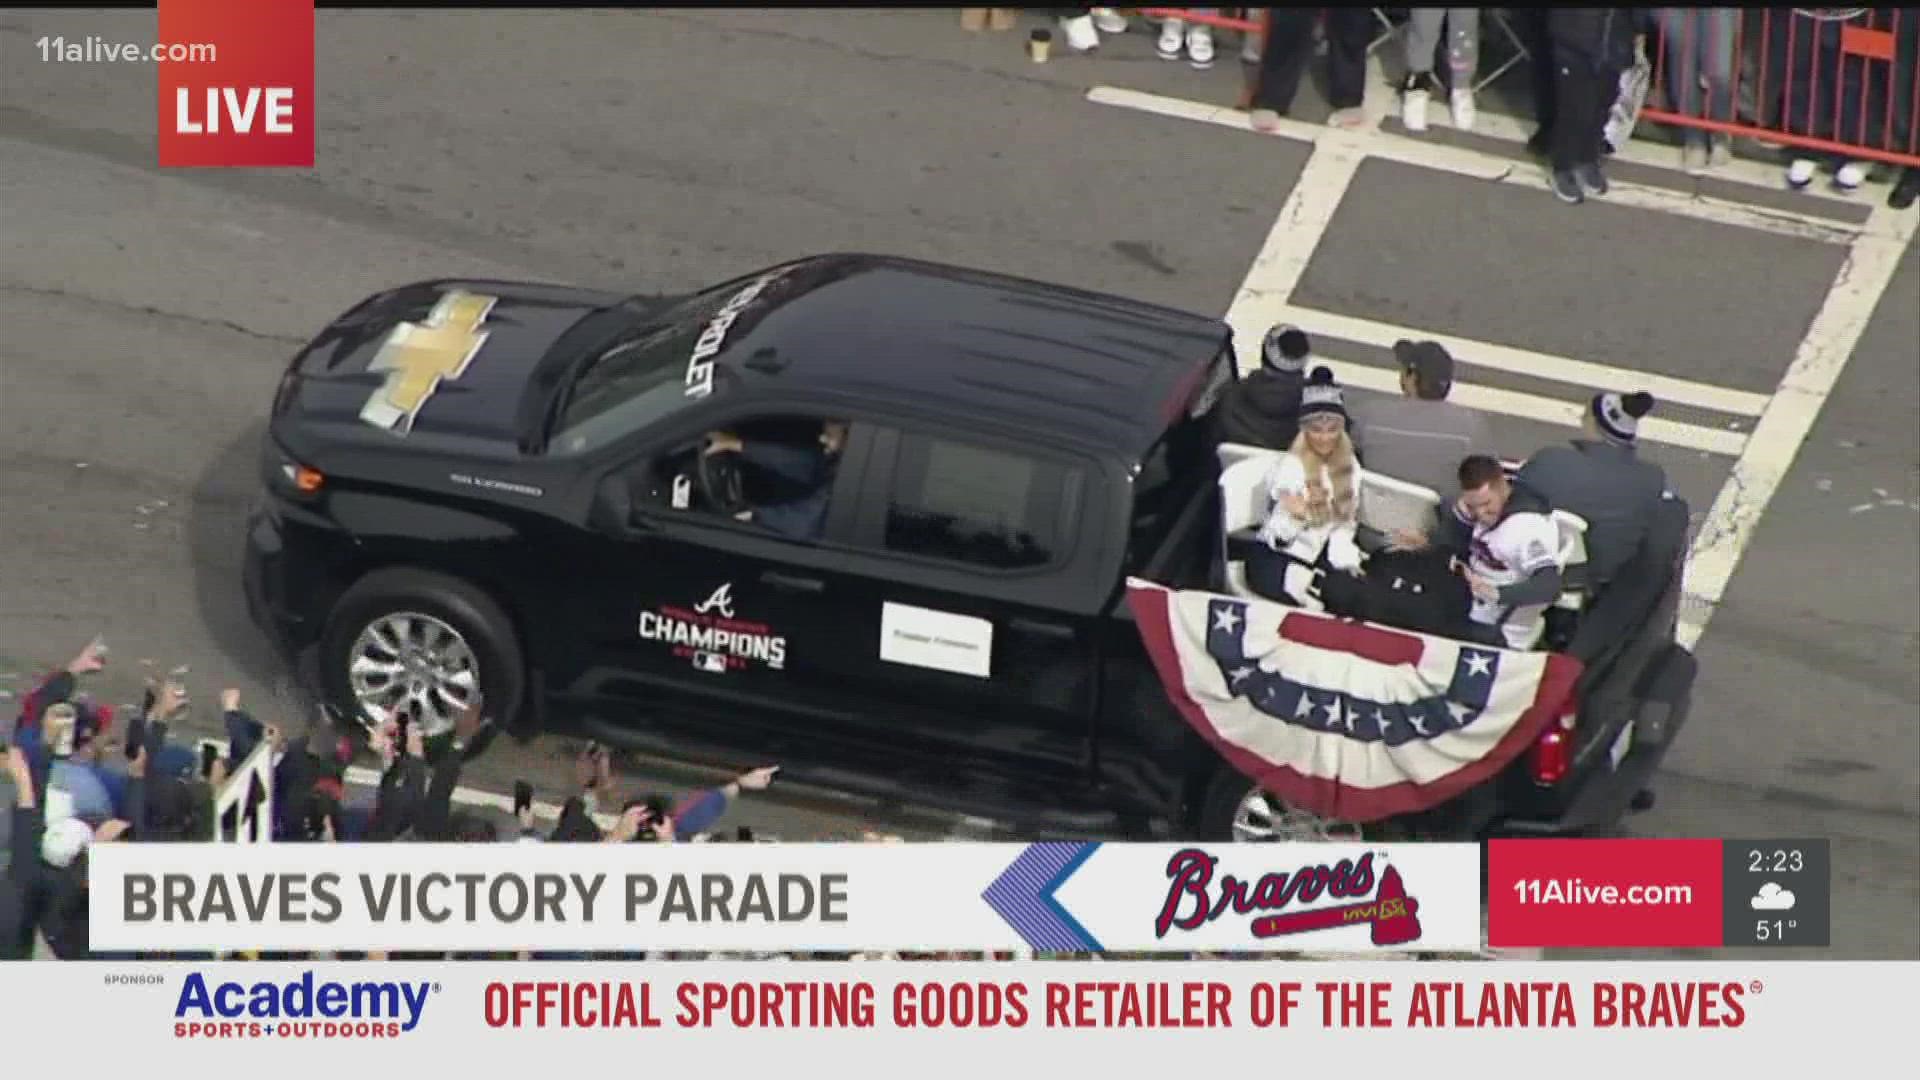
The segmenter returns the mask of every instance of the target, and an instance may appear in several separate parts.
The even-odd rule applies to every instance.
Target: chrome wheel
[[[464,637],[449,624],[432,616],[411,612],[398,612],[381,617],[364,628],[355,640],[348,661],[349,684],[357,704],[376,725],[385,725],[403,708],[415,718],[424,736],[433,737],[452,729],[455,719],[475,700],[479,692],[479,671],[474,653]]]
[[[1257,787],[1253,787],[1238,803],[1232,819],[1233,842],[1360,842],[1364,837],[1358,825],[1330,820],[1289,806]]]

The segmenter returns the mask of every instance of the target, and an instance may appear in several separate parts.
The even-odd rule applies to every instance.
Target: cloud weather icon
[[[1795,894],[1775,883],[1769,882],[1761,887],[1751,901],[1752,908],[1756,910],[1777,911],[1791,910],[1795,904]]]

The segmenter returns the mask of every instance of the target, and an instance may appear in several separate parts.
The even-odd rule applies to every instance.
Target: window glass
[[[1059,554],[1063,471],[1058,465],[1019,454],[939,439],[908,435],[903,438],[898,469],[886,516],[885,545],[890,550],[1003,570],[1047,565]]]

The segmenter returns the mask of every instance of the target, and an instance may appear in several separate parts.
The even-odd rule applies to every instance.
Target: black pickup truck
[[[372,295],[325,329],[293,359],[274,398],[261,467],[266,490],[249,524],[244,582],[254,621],[292,656],[314,649],[325,695],[372,721],[404,709],[432,734],[480,692],[490,713],[527,726],[584,725],[602,739],[694,762],[782,761],[793,779],[991,818],[1037,832],[1254,838],[1257,789],[1180,716],[1148,657],[1126,595],[1130,577],[1181,589],[1223,589],[1218,462],[1208,414],[1237,371],[1231,332],[1221,320],[1086,291],[894,257],[835,255],[803,259],[668,301],[530,283],[434,280]],[[1627,579],[1594,602],[1564,645],[1586,664],[1562,729],[1551,776],[1522,755],[1474,790],[1398,822],[1416,834],[1478,835],[1497,828],[1567,832],[1610,823],[1644,790],[1689,702],[1692,658],[1671,641],[1686,510],[1680,503]],[[1630,752],[1608,754],[1637,721]]]

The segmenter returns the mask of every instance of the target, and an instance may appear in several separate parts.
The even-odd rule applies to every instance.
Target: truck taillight
[[[1529,753],[1529,769],[1535,783],[1545,786],[1557,784],[1571,771],[1573,757],[1576,714],[1571,709],[1548,726],[1536,741]]]

